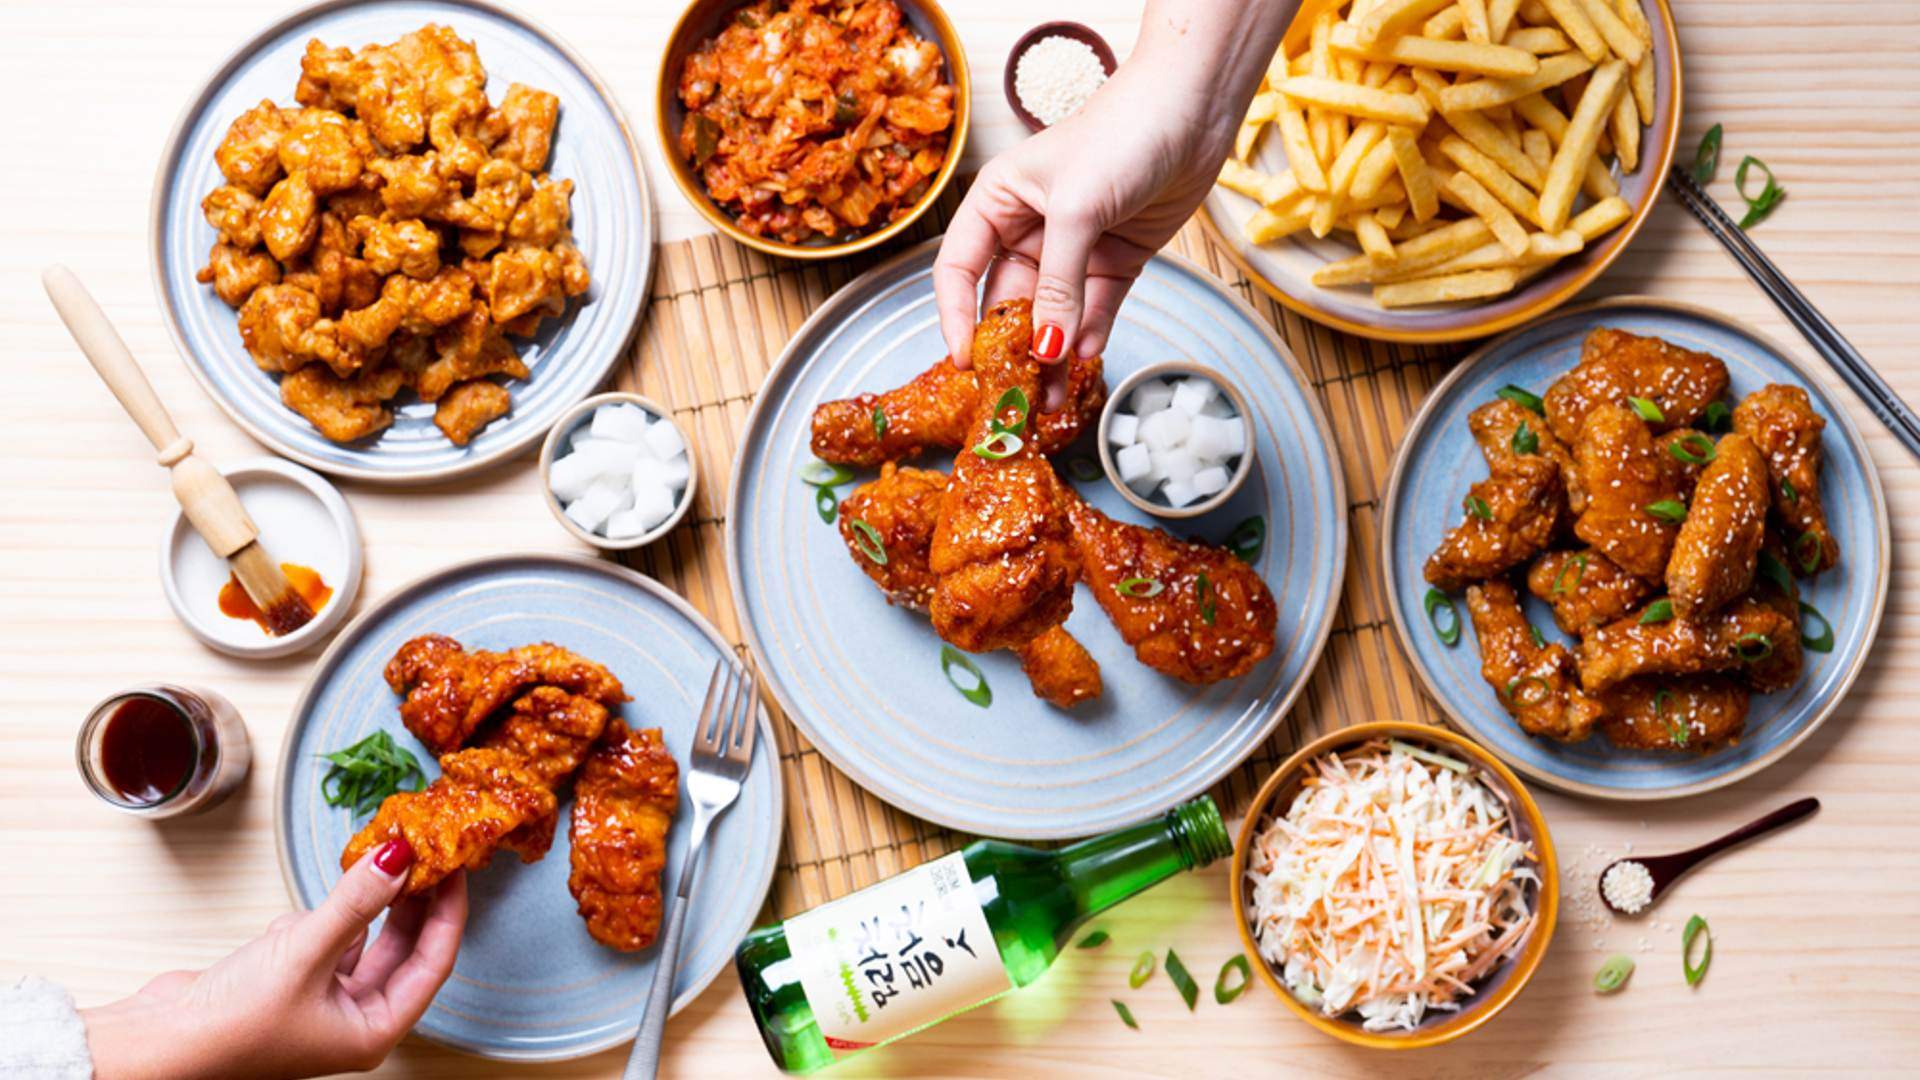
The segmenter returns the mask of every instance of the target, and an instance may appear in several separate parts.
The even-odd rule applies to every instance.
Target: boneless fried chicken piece
[[[386,275],[400,273],[417,280],[431,280],[441,269],[439,234],[417,219],[387,221],[371,216],[360,216],[351,220],[351,230],[361,238],[362,254],[375,273]]]
[[[478,137],[497,158],[511,161],[527,172],[538,172],[546,167],[559,108],[559,99],[553,94],[514,82],[508,88],[500,104],[488,113],[479,124]]]
[[[262,242],[258,217],[262,200],[240,187],[228,183],[215,189],[202,200],[201,207],[205,219],[219,234],[220,241],[244,251],[257,247]]]
[[[285,136],[289,126],[281,108],[269,99],[263,101],[235,118],[222,142],[215,150],[215,161],[220,171],[230,184],[256,197],[265,196],[282,174],[278,153],[280,142]]]
[[[492,324],[486,303],[476,301],[466,315],[433,336],[434,360],[414,375],[412,385],[423,401],[436,402],[456,384],[495,375],[506,375],[513,378],[526,378],[530,373],[499,326]]]
[[[1682,617],[1711,611],[1749,591],[1766,531],[1769,497],[1767,468],[1761,453],[1746,436],[1736,433],[1721,438],[1697,485],[1685,520],[1681,525],[1666,572],[1666,581],[1675,614]]]
[[[1649,401],[1660,411],[1662,419],[1653,422],[1656,432],[1697,423],[1709,404],[1724,397],[1730,380],[1724,363],[1709,354],[1687,350],[1655,337],[1641,337],[1611,327],[1593,330],[1584,341],[1580,362],[1551,386],[1544,398],[1548,424],[1564,443],[1575,444],[1588,414],[1602,405],[1629,406],[1629,396]]]
[[[543,642],[514,648],[508,653],[515,661],[529,665],[539,683],[560,688],[570,693],[587,697],[611,708],[631,700],[619,679],[605,666],[561,646]]]
[[[1831,531],[1820,495],[1821,435],[1826,423],[1813,409],[1807,392],[1801,387],[1775,384],[1750,394],[1733,409],[1733,430],[1750,438],[1767,460],[1772,490],[1771,507],[1789,545],[1789,565],[1796,573],[1811,575],[1833,568],[1839,561],[1839,547]]]
[[[550,788],[531,772],[517,752],[495,749],[468,749],[440,757],[441,776],[420,791],[395,793],[384,801],[372,820],[349,840],[341,856],[342,869],[349,868],[367,852],[392,839],[405,839],[412,847],[416,857],[401,893],[414,896],[429,890],[458,869],[475,870],[485,867],[506,839],[529,822],[552,816],[557,802]]]
[[[1225,549],[1173,537],[1163,530],[1117,522],[1085,502],[1077,493],[1061,484],[1061,498],[1068,513],[1084,579],[1098,603],[1143,664],[1159,672],[1199,686],[1245,675],[1273,651],[1278,609],[1266,583],[1251,566]],[[1161,587],[1136,585],[1124,591],[1119,587],[1133,578],[1156,583]]]
[[[280,265],[265,252],[249,251],[230,243],[216,242],[209,256],[208,265],[197,273],[196,279],[203,283],[211,283],[217,295],[231,307],[240,308],[259,286],[277,284],[280,280]]]
[[[320,314],[319,299],[311,292],[293,284],[260,285],[252,291],[241,308],[238,321],[243,346],[261,368],[270,371],[294,371],[312,358],[313,352],[307,338]]]
[[[1750,704],[1749,688],[1738,679],[1719,674],[1666,679],[1650,678],[1627,679],[1600,696],[1608,714],[1600,729],[1613,744],[1628,749],[1709,751],[1735,741],[1744,727]]]
[[[1598,550],[1587,549],[1579,551],[1559,551],[1546,553],[1534,561],[1527,575],[1528,590],[1551,607],[1556,625],[1565,632],[1579,637],[1592,628],[1612,621],[1634,609],[1655,591],[1652,583],[1624,571]]]
[[[1542,455],[1505,456],[1490,465],[1490,477],[1473,485],[1463,503],[1463,519],[1446,534],[1424,565],[1425,578],[1433,585],[1447,592],[1506,573],[1544,550],[1560,530],[1566,507],[1564,483],[1558,466]]]
[[[478,742],[479,747],[516,753],[523,761],[526,771],[551,790],[573,777],[606,727],[610,715],[607,708],[595,700],[551,686],[537,686],[515,701],[510,712]],[[551,846],[558,814],[549,814],[527,822],[503,839],[501,846],[518,853],[526,863],[539,860]]]
[[[317,235],[319,223],[317,198],[305,171],[290,174],[273,185],[262,204],[258,217],[262,239],[273,257],[284,262],[305,252]]]
[[[291,122],[278,147],[279,163],[288,174],[304,173],[311,188],[318,195],[328,195],[354,186],[360,177],[366,157],[373,149],[363,129],[356,131],[353,122],[340,112],[324,109],[291,110]]]
[[[1505,579],[1495,579],[1467,588],[1466,598],[1482,657],[1482,675],[1505,708],[1528,733],[1569,741],[1585,740],[1604,714],[1600,705],[1578,686],[1572,653],[1557,643],[1537,645],[1514,588]]]
[[[322,365],[308,365],[282,377],[280,389],[283,403],[310,422],[325,437],[335,442],[347,443],[376,434],[391,424],[392,414],[385,403],[397,395],[404,382],[403,373],[396,369],[386,368],[364,372],[350,379],[341,379]]]
[[[466,446],[478,432],[493,420],[506,414],[511,409],[511,396],[505,386],[482,379],[457,384],[437,402],[434,418],[435,425],[456,446]]]
[[[1580,488],[1571,451],[1548,427],[1540,414],[1505,398],[1497,398],[1474,410],[1469,416],[1469,427],[1490,469],[1500,460],[1516,456],[1537,455],[1549,459],[1560,472],[1570,512],[1577,514],[1584,508],[1585,494]]]
[[[667,835],[678,806],[679,781],[677,764],[662,742],[660,729],[630,730],[623,720],[610,721],[599,743],[577,777],[572,815],[569,888],[592,937],[618,951],[636,951],[650,946],[657,936],[664,906],[661,879],[667,860]]]
[[[1660,461],[1666,455],[1657,447],[1648,426],[1632,411],[1607,403],[1590,411],[1575,444],[1575,458],[1587,499],[1586,508],[1574,525],[1575,534],[1628,572],[1655,581],[1661,580],[1680,524],[1650,508],[1680,501],[1674,478]]]
[[[1764,693],[1785,689],[1798,677],[1802,654],[1797,620],[1749,596],[1709,614],[1688,618],[1674,617],[1663,621],[1643,622],[1646,612],[1636,612],[1590,631],[1580,644],[1578,657],[1582,686],[1590,693],[1600,693],[1629,678],[1650,675],[1686,675],[1726,671],[1742,672],[1752,688]]]
[[[399,710],[406,728],[434,754],[445,754],[463,746],[487,718],[540,678],[533,664],[513,655],[480,650],[468,651],[458,642],[443,635],[427,634],[405,642],[387,664],[383,675],[391,690],[406,697]]]
[[[1024,423],[1026,409],[997,408],[1007,391],[1017,387],[1031,404],[1039,401],[1039,365],[1028,350],[1032,339],[1030,300],[1001,301],[989,310],[975,332],[972,361],[981,392],[965,445],[999,450],[1004,455],[994,458],[966,451],[958,455],[930,553],[930,565],[938,577],[928,610],[937,634],[966,651],[981,652],[1018,645],[1063,622],[1070,613],[1079,558],[1058,499],[1059,484],[1049,464],[1029,440],[1015,444],[992,425]]]

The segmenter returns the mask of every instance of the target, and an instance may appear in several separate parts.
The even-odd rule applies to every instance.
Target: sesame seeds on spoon
[[[1729,848],[1809,816],[1819,809],[1819,799],[1809,797],[1798,800],[1719,838],[1685,851],[1661,856],[1623,858],[1610,863],[1598,877],[1598,887],[1602,901],[1609,910],[1622,915],[1637,915],[1650,908],[1673,882],[1697,865]]]

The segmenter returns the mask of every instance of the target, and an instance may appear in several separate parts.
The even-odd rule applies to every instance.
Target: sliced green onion
[[[1116,583],[1113,588],[1119,595],[1137,598],[1151,598],[1159,595],[1164,589],[1164,584],[1156,579],[1140,577],[1131,577]]]
[[[1772,583],[1785,595],[1791,597],[1796,595],[1790,572],[1782,562],[1770,552],[1764,550],[1758,553],[1757,567],[1761,576]]]
[[[1099,479],[1102,474],[1101,466],[1090,457],[1083,454],[1077,454],[1067,460],[1067,469],[1074,480],[1085,482]]]
[[[1109,936],[1108,932],[1097,929],[1084,937],[1079,941],[1076,947],[1080,949],[1090,949],[1097,948],[1107,943]]]
[[[1690,171],[1693,178],[1697,183],[1703,186],[1710,184],[1717,170],[1720,155],[1723,133],[1722,124],[1716,123],[1705,132],[1697,148],[1694,162]]]
[[[1213,990],[1215,1002],[1222,1005],[1229,1004],[1243,994],[1251,982],[1250,963],[1244,954],[1237,954],[1223,965],[1217,978]],[[1227,982],[1229,974],[1236,971],[1240,974],[1237,984],[1229,986]]]
[[[1797,502],[1798,498],[1798,493],[1796,488],[1790,481],[1782,480],[1781,485],[1783,493],[1789,502]]]
[[[1112,1005],[1123,1023],[1128,1027],[1135,1030],[1139,1030],[1139,1026],[1127,1005],[1118,999],[1110,999]]]
[[[1545,702],[1553,694],[1553,688],[1544,677],[1537,676],[1516,677],[1508,683],[1505,691],[1508,698],[1519,706],[1529,706]],[[1527,690],[1537,688],[1539,692],[1529,698],[1523,698],[1522,694]]]
[[[1683,972],[1689,986],[1697,986],[1707,972],[1712,953],[1712,936],[1706,920],[1696,914],[1690,917],[1683,930]],[[1697,968],[1691,961],[1695,939],[1703,935],[1705,939],[1704,948]]]
[[[1151,977],[1156,969],[1156,957],[1151,951],[1143,951],[1138,957],[1128,976],[1128,983],[1131,988],[1138,989]]]
[[[1543,648],[1547,645],[1544,636],[1537,626],[1529,624],[1529,632],[1536,648]]]
[[[1544,402],[1540,397],[1522,388],[1509,384],[1496,392],[1496,396],[1528,409],[1538,414],[1544,415]]]
[[[1794,556],[1803,573],[1811,574],[1817,569],[1820,563],[1823,552],[1820,536],[1812,531],[1802,533],[1795,541]]]
[[[1001,460],[1019,452],[1025,444],[1019,435],[1009,430],[1002,429],[996,431],[980,443],[971,448],[972,452],[978,456],[990,460]]]
[[[1773,651],[1773,645],[1768,637],[1755,631],[1740,635],[1735,642],[1735,654],[1745,663],[1750,665],[1761,662],[1770,657]]]
[[[1667,446],[1670,455],[1681,462],[1694,465],[1703,465],[1714,460],[1717,455],[1717,448],[1711,439],[1701,433],[1690,433]]]
[[[349,808],[355,817],[372,814],[388,796],[398,792],[420,791],[427,781],[418,759],[409,751],[399,746],[386,730],[377,730],[348,748],[318,755],[331,765],[320,781],[322,793],[328,805]]]
[[[1416,745],[1397,739],[1389,739],[1389,747],[1391,751],[1401,753],[1436,766],[1445,768],[1463,775],[1469,772],[1469,766],[1452,757],[1425,749]]]
[[[838,503],[837,495],[833,487],[822,486],[816,489],[815,499],[817,512],[823,522],[831,524],[837,519]]]
[[[1575,555],[1563,565],[1556,575],[1550,591],[1550,595],[1560,595],[1577,587],[1582,579],[1589,560],[1585,552]],[[1563,581],[1570,567],[1576,571],[1572,582],[1567,584]]]
[[[1639,625],[1652,625],[1671,621],[1674,616],[1674,612],[1671,600],[1666,598],[1662,598],[1648,605],[1639,619]]]
[[[1458,614],[1453,602],[1447,595],[1436,588],[1429,588],[1423,600],[1427,617],[1440,641],[1447,646],[1453,646],[1459,641],[1461,628]],[[1435,613],[1443,607],[1447,610],[1448,615],[1444,626]]]
[[[883,407],[876,405],[871,414],[872,425],[876,438],[884,438],[888,427],[888,419]]]
[[[801,467],[799,475],[803,483],[818,487],[838,486],[852,479],[853,475],[850,471],[840,466],[814,460]]]
[[[951,685],[969,702],[983,708],[991,705],[992,693],[983,674],[970,658],[951,645],[943,645],[941,653],[942,668]],[[956,668],[972,676],[974,683],[970,686],[962,685],[961,681],[954,676]]]
[[[1747,204],[1748,211],[1739,224],[1740,229],[1746,230],[1763,221],[1786,194],[1786,190],[1778,185],[1769,167],[1759,159],[1751,155],[1746,155],[1735,172],[1736,191]],[[1766,177],[1765,184],[1757,195],[1748,195],[1747,177],[1750,166],[1758,166]]]
[[[1214,626],[1216,619],[1216,612],[1211,583],[1206,573],[1202,572],[1197,577],[1195,588],[1196,598],[1199,605],[1202,619],[1207,626]]]
[[[1522,421],[1515,430],[1511,440],[1511,447],[1516,454],[1526,455],[1536,453],[1539,446],[1539,440],[1537,434],[1532,431],[1527,422]]]
[[[1634,411],[1643,420],[1650,423],[1663,423],[1665,418],[1662,410],[1651,400],[1634,396],[1629,396],[1628,401]]]
[[[1809,616],[1818,620],[1823,630],[1818,636],[1808,636],[1802,631],[1802,644],[1807,650],[1824,654],[1832,651],[1835,641],[1833,627],[1823,614],[1813,606],[1801,601],[1798,606],[1803,620]]]
[[[1665,718],[1666,702],[1674,696],[1671,690],[1662,689],[1656,693],[1654,700],[1655,720],[1665,722],[1669,732],[1670,740],[1674,746],[1683,748],[1688,744],[1688,728],[1678,720]]]
[[[1024,431],[1029,415],[1029,401],[1023,389],[1018,386],[1012,386],[1005,391],[997,401],[993,411],[994,418],[991,423],[991,430],[1019,435]],[[1017,415],[1011,423],[1003,423],[998,418],[999,414],[1011,410]]]
[[[1469,516],[1490,522],[1493,517],[1492,512],[1486,501],[1478,496],[1468,495],[1465,504],[1465,509]]]
[[[863,553],[874,563],[884,566],[888,564],[888,555],[881,537],[877,530],[862,519],[850,519],[849,524],[856,532],[856,542]]]
[[[1625,954],[1616,953],[1606,959],[1594,975],[1593,984],[1596,991],[1605,994],[1612,994],[1624,987],[1636,966],[1634,960]]]
[[[1702,423],[1705,430],[1709,432],[1724,431],[1730,429],[1731,411],[1722,401],[1713,401],[1707,405],[1703,415]]]
[[[1685,504],[1677,500],[1667,499],[1648,504],[1645,508],[1646,512],[1655,517],[1670,523],[1678,523],[1684,521],[1687,515],[1687,508]]]
[[[1238,523],[1228,537],[1224,545],[1235,555],[1245,562],[1251,563],[1257,558],[1263,547],[1266,535],[1266,524],[1263,517],[1255,515]]]
[[[1198,997],[1199,987],[1175,951],[1170,948],[1167,951],[1164,968],[1191,1012],[1195,1008]]]

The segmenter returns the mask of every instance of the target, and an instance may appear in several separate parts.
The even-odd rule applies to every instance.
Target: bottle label
[[[909,1032],[1012,989],[962,854],[955,852],[785,921],[783,930],[808,1003],[828,1045],[838,1053],[859,1050]]]

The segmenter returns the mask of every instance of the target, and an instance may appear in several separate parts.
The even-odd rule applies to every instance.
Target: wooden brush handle
[[[258,530],[246,513],[231,485],[211,465],[194,455],[192,441],[182,436],[118,333],[77,277],[58,263],[45,270],[42,282],[59,315],[100,377],[156,449],[159,463],[171,470],[172,488],[186,515],[217,556],[226,558],[257,538]]]

